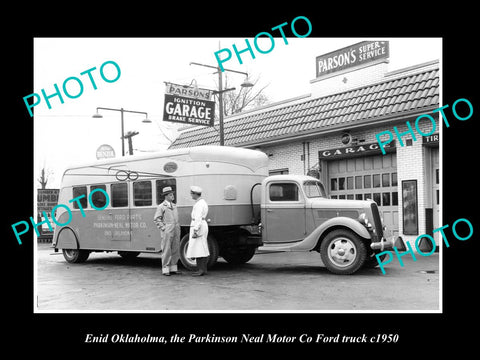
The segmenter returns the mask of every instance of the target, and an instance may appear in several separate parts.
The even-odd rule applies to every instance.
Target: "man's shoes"
[[[162,273],[162,275],[166,276],[170,276],[170,273]]]
[[[182,275],[182,272],[178,271],[172,271],[171,270],[170,275]]]

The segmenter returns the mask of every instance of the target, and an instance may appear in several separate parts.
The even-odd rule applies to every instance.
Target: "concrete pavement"
[[[47,311],[110,310],[114,311],[143,310],[159,311],[172,310],[269,310],[349,311],[362,310],[439,310],[439,256],[419,257],[415,263],[408,254],[402,259],[406,265],[401,268],[396,259],[384,267],[387,274],[383,276],[380,269],[364,269],[351,276],[334,275],[324,267],[318,253],[259,253],[247,264],[233,267],[221,259],[206,277],[193,277],[182,267],[183,275],[166,277],[161,275],[161,262],[158,254],[141,254],[135,261],[127,262],[115,253],[92,253],[84,264],[70,264],[65,261],[61,252],[51,255],[53,251],[48,244],[38,244],[37,259],[38,263],[37,276],[38,311]]]

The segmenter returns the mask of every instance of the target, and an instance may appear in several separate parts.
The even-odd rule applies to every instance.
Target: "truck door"
[[[264,237],[263,241],[266,243],[287,243],[299,241],[304,239],[306,232],[305,218],[306,214],[305,201],[297,183],[288,181],[272,182],[267,184],[265,204],[265,216]]]

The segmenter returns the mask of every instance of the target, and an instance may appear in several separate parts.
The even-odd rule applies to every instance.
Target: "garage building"
[[[400,133],[407,131],[406,120],[413,124],[418,115],[429,114],[439,106],[439,92],[440,72],[438,60],[388,72],[388,42],[363,42],[317,57],[317,77],[311,81],[311,93],[226,117],[224,127],[225,145],[255,149],[265,152],[269,157],[270,174],[309,174],[318,178],[324,183],[329,197],[340,199],[372,199],[376,201],[391,235],[413,242],[418,235],[429,233],[439,226],[440,190],[438,112],[434,116],[437,132],[425,137],[418,136],[414,142],[410,133],[402,137],[404,147],[396,140],[390,144],[386,155],[382,155],[375,137],[377,133],[397,127]],[[184,130],[169,148],[175,148],[219,144],[218,127],[195,126]],[[328,59],[354,52],[351,61],[330,69],[324,64],[336,64]],[[419,127],[427,134],[432,128],[432,123],[420,122]],[[365,49],[372,49],[372,56],[367,59]],[[440,240],[435,233],[436,244]],[[363,55],[361,63],[359,53]]]

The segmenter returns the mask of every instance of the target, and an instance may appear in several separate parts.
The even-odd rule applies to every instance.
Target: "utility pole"
[[[139,132],[134,131],[130,131],[122,137],[128,139],[128,143],[129,153],[131,155],[133,155],[133,148],[132,141],[132,137],[139,134]]]
[[[218,73],[219,89],[213,91],[214,94],[218,94],[219,104],[219,124],[220,146],[224,146],[224,116],[223,111],[224,106],[223,101],[223,93],[228,91],[235,90],[234,88],[223,89],[223,84],[222,71],[219,65],[217,66],[208,65],[194,62],[190,62],[190,65],[196,65],[216,69]],[[229,69],[224,69],[224,71],[227,71],[242,74],[246,76],[246,78],[240,87],[252,87],[253,85],[248,79],[248,73]]]

